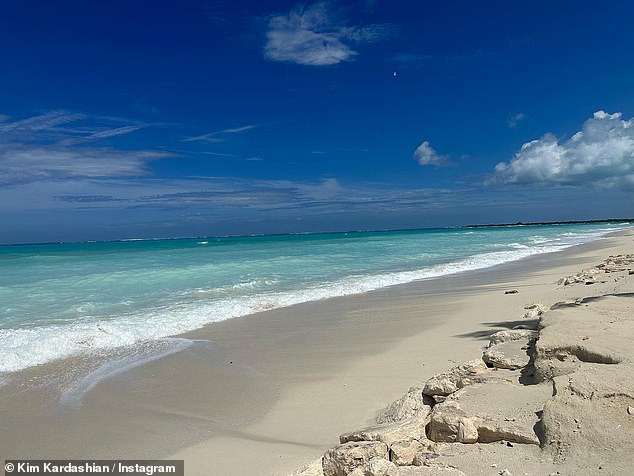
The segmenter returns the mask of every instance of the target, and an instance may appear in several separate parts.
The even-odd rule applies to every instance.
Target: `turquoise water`
[[[188,331],[212,322],[303,302],[364,292],[388,286],[486,267],[536,254],[556,251],[596,239],[625,225],[592,224],[468,229],[437,229],[405,231],[165,240],[38,245],[0,246],[0,372],[10,372],[80,353],[107,351]]]

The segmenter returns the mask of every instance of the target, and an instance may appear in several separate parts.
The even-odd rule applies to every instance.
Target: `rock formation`
[[[377,424],[341,435],[339,445],[327,451],[322,458],[295,472],[294,476],[380,476],[459,475],[465,474],[451,463],[458,461],[468,447],[480,448],[475,457],[486,455],[500,456],[495,444],[516,450],[522,455],[535,455],[520,447],[533,448],[540,452],[540,461],[555,466],[574,459],[576,468],[582,468],[585,474],[627,474],[634,449],[634,328],[634,283],[624,279],[618,292],[557,303],[548,309],[541,303],[530,303],[524,306],[525,316],[539,323],[535,330],[529,324],[492,334],[481,359],[469,361],[429,378],[423,386],[410,388],[406,394],[378,414]],[[609,256],[602,264],[560,280],[559,285],[600,283],[606,274],[616,273],[616,282],[632,274],[634,255]],[[488,466],[501,475],[512,474],[508,469],[497,470],[497,463]]]

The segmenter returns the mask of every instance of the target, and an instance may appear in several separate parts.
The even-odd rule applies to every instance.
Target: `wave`
[[[531,246],[516,243],[506,244],[510,249],[472,255],[463,259],[412,270],[366,275],[353,275],[336,281],[316,283],[301,289],[274,291],[276,282],[256,279],[229,285],[227,289],[245,289],[255,294],[238,296],[233,293],[226,294],[215,290],[193,290],[190,296],[182,296],[184,302],[156,307],[152,309],[121,314],[105,318],[88,317],[76,321],[36,327],[25,327],[14,329],[0,329],[0,373],[8,373],[79,354],[113,350],[125,346],[132,346],[140,342],[162,339],[199,328],[207,324],[301,303],[348,295],[360,294],[391,286],[467,271],[480,269],[525,258],[532,255],[558,251],[574,245],[593,240],[619,228],[607,228],[584,233],[567,233],[546,241],[539,238],[532,241]]]

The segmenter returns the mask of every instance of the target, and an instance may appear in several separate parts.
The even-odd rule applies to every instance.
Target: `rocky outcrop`
[[[428,435],[431,440],[439,442],[480,443],[488,443],[498,441],[506,441],[524,444],[539,444],[539,440],[533,429],[539,420],[535,414],[541,410],[544,400],[551,395],[551,387],[542,385],[535,385],[529,388],[516,382],[519,373],[515,372],[510,379],[492,379],[487,382],[466,387],[452,395],[444,402],[435,406],[431,415]],[[495,400],[497,405],[492,408],[488,403]],[[503,400],[494,398],[500,395],[506,395]]]
[[[605,282],[606,274],[615,273],[621,273],[624,275],[630,275],[634,274],[634,254],[621,255],[609,256],[604,262],[596,266],[583,270],[579,273],[569,276],[560,279],[556,284],[565,286],[580,283],[588,285],[595,284],[599,282]]]
[[[389,459],[388,452],[388,447],[385,443],[378,441],[351,441],[339,445],[334,448],[327,451],[322,458],[323,476],[348,476],[354,470],[368,465],[373,458],[379,458],[387,461]]]
[[[352,441],[380,441],[390,446],[394,443],[405,440],[414,439],[419,441],[426,439],[426,433],[425,429],[428,419],[412,418],[411,419],[387,424],[381,424],[364,428],[356,431],[345,433],[340,436],[340,443],[344,443]]]
[[[497,368],[514,370],[524,368],[529,364],[535,340],[538,334],[536,330],[524,329],[516,329],[497,332],[491,336],[489,344],[483,354],[483,360],[488,366]]]
[[[432,377],[428,379],[423,389],[423,394],[427,395],[431,397],[438,396],[446,396],[451,394],[463,387],[482,380],[488,369],[485,363],[480,359],[476,359],[457,366],[453,367],[447,371]]]
[[[630,454],[634,454],[634,351],[630,343],[634,341],[634,289],[631,281],[625,280],[631,292],[564,301],[547,308],[542,303],[529,303],[524,308],[527,324],[492,334],[480,360],[469,361],[429,378],[422,387],[414,387],[376,416],[378,424],[340,435],[340,444],[325,453],[320,462],[314,462],[293,476],[378,476],[463,475],[462,471],[446,463],[454,453],[464,453],[460,448],[474,447],[474,454],[497,455],[494,443],[503,442],[505,447],[543,448],[544,453],[539,453],[540,464],[553,465],[574,459],[576,468],[584,468],[584,474],[594,474],[598,468],[605,474],[630,474]],[[581,273],[573,279],[564,278],[559,283],[586,282],[589,276],[610,273],[630,274],[634,255],[611,256],[602,264]],[[512,474],[508,469],[496,470],[494,474]],[[530,385],[526,384],[526,374],[531,376]],[[515,459],[511,456],[506,462],[512,464]],[[519,454],[531,454],[527,448]],[[487,467],[498,468],[494,462]],[[553,458],[545,463],[548,454]]]
[[[561,304],[550,310],[540,324],[539,339],[536,344],[535,368],[537,376],[542,380],[551,379],[560,375],[570,374],[580,369],[584,363],[615,364],[631,359],[631,321],[622,317],[612,317],[603,311],[600,302],[609,299],[607,297],[588,300],[579,300],[566,304]]]
[[[408,392],[399,399],[391,404],[377,416],[376,423],[387,423],[399,421],[416,417],[424,419],[428,416],[431,411],[431,406],[424,403],[423,389],[420,387],[411,387]]]
[[[634,294],[626,293],[583,300],[559,306],[545,316],[537,345],[536,366],[539,377],[552,381],[554,395],[545,402],[541,424],[544,449],[551,454],[555,461],[562,463],[572,459],[576,462],[606,461],[612,469],[613,474],[627,474],[629,461],[625,456],[634,453],[634,419],[627,409],[634,404],[634,356],[631,343],[634,339]]]

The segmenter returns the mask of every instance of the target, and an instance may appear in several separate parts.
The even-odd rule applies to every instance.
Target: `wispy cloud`
[[[378,42],[394,34],[394,26],[387,24],[378,24],[347,26],[345,21],[337,16],[328,2],[320,2],[304,7],[296,7],[287,14],[271,16],[268,23],[264,53],[265,57],[272,61],[289,62],[303,65],[316,66],[332,65],[352,60],[359,54],[354,48],[358,45]]]
[[[95,178],[140,176],[148,174],[147,165],[150,161],[172,156],[173,155],[162,151],[142,150],[127,151],[102,148],[83,148],[79,149],[65,148],[16,146],[0,150],[0,184],[4,185],[49,180],[65,180],[73,178]]]
[[[448,156],[438,154],[430,145],[429,141],[425,140],[417,148],[414,153],[414,157],[420,165],[425,166],[429,165],[438,166],[448,165]]]
[[[0,122],[0,184],[4,185],[29,183],[51,180],[58,181],[81,178],[128,177],[147,175],[147,165],[150,161],[174,155],[163,151],[147,150],[142,149],[126,150],[105,146],[88,145],[85,143],[101,141],[134,132],[149,125],[119,119],[91,117],[84,114],[64,111],[52,111],[20,120]]]
[[[143,128],[153,125],[138,121],[134,121],[117,118],[93,117],[79,113],[64,111],[51,111],[46,113],[15,121],[5,121],[0,124],[0,143],[4,142],[27,141],[41,142],[46,140],[67,145],[75,143],[95,141],[131,133]]]
[[[518,123],[526,118],[525,114],[521,112],[520,112],[513,115],[507,119],[507,123],[510,128],[515,128],[518,124]]]
[[[83,119],[87,116],[77,113],[71,113],[63,111],[53,111],[39,115],[20,120],[9,122],[3,122],[0,126],[0,136],[9,133],[29,133],[50,130],[58,126]]]
[[[606,188],[620,188],[634,190],[634,119],[623,120],[621,113],[609,114],[603,111],[596,111],[592,117],[584,122],[582,129],[566,140],[560,140],[552,134],[546,134],[541,138],[524,144],[511,161],[499,163],[489,183],[520,184],[594,185]]]
[[[188,137],[181,140],[184,142],[193,142],[198,141],[212,143],[220,143],[225,141],[228,135],[236,134],[257,128],[260,125],[256,124],[250,124],[239,127],[220,130],[197,136]]]

